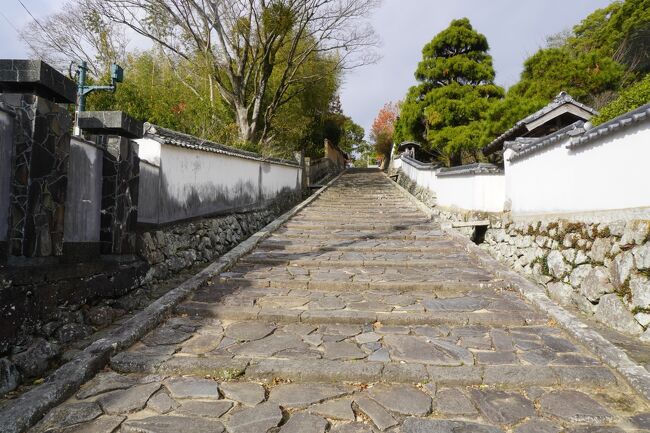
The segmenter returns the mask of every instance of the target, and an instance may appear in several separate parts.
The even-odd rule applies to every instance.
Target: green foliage
[[[647,31],[650,25],[650,0],[626,0],[615,2],[605,8],[596,10],[573,29],[574,36],[568,39],[568,47],[574,51],[583,52],[596,52],[601,55],[616,59],[627,65],[629,69],[635,72],[647,72],[650,65],[648,61],[647,38],[644,45],[639,45],[639,50],[629,49],[634,47],[640,32]],[[637,63],[640,55],[645,57],[645,62]]]
[[[573,52],[568,47],[542,49],[525,61],[520,81],[507,92],[525,99],[540,98],[549,101],[559,93],[564,90],[578,100],[592,104],[598,95],[604,92],[617,90],[620,85],[624,72],[623,66],[606,56],[593,52],[585,53]]]
[[[650,103],[650,74],[647,74],[642,80],[621,92],[617,99],[601,109],[600,114],[592,119],[592,123],[596,125],[600,124],[626,113],[635,109],[645,104]]]
[[[503,97],[504,91],[493,83],[495,74],[491,57],[487,53],[489,46],[485,36],[475,31],[468,19],[453,20],[449,27],[437,35],[423,48],[423,59],[419,64],[415,75],[420,84],[411,88],[401,108],[399,121],[396,126],[396,141],[407,140],[426,141],[430,147],[442,155],[445,162],[454,165],[478,160],[481,134],[481,126],[487,112],[496,101]]]
[[[231,114],[219,97],[211,98],[207,80],[202,80],[195,74],[188,74],[187,63],[181,62],[172,64],[154,52],[145,52],[138,54],[129,54],[125,69],[125,81],[118,85],[116,93],[94,92],[88,99],[88,110],[121,110],[138,119],[183,132],[219,142],[232,143],[237,141],[237,131]],[[107,76],[101,81],[106,82],[110,81]],[[183,74],[184,84],[179,74]]]

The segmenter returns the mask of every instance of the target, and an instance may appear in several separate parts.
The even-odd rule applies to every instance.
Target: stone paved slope
[[[315,201],[231,269],[180,306],[174,316],[128,350],[113,357],[110,367],[85,385],[73,399],[51,411],[32,431],[90,432],[203,433],[324,432],[355,433],[384,431],[408,433],[514,432],[519,433],[587,432],[602,433],[650,431],[650,407],[617,375],[493,275],[409,201],[380,172],[352,172],[345,175]]]

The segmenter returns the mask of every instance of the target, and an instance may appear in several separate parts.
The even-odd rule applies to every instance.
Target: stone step
[[[240,287],[257,288],[275,288],[332,291],[330,292],[373,290],[393,290],[401,292],[408,291],[427,291],[441,295],[454,294],[465,291],[487,289],[507,289],[509,285],[500,280],[478,281],[437,280],[405,282],[401,281],[318,281],[282,279],[223,278],[219,281]]]
[[[258,357],[260,358],[185,355],[181,354],[160,356],[143,353],[133,349],[114,356],[110,363],[112,370],[120,373],[151,374],[178,377],[198,377],[225,380],[253,381],[258,382],[308,384],[311,388],[323,383],[350,384],[402,383],[413,384],[431,384],[436,387],[456,387],[460,386],[485,387],[513,390],[524,392],[530,387],[548,387],[587,391],[619,387],[623,385],[608,368],[597,366],[556,365],[548,366],[513,365],[433,365],[418,363],[355,361],[306,358]]]
[[[473,312],[425,311],[423,306],[420,311],[396,310],[396,312],[346,309],[342,310],[323,310],[293,309],[278,307],[223,305],[191,301],[180,305],[177,309],[177,313],[191,317],[206,317],[224,320],[265,320],[277,323],[332,324],[363,325],[371,325],[378,322],[386,326],[423,326],[446,325],[460,326],[464,325],[473,326],[521,326],[535,324],[540,325],[545,323],[546,319],[542,315],[529,314],[525,316],[516,312],[503,312],[485,311]]]
[[[363,214],[365,215],[359,215],[345,211],[344,213],[339,212],[327,213],[305,214],[300,214],[290,220],[293,221],[305,221],[316,222],[314,221],[359,222],[380,221],[383,223],[402,223],[425,224],[430,221],[425,215],[410,215],[408,216],[396,214],[392,216]]]
[[[352,223],[344,222],[336,223],[326,222],[322,223],[308,222],[296,222],[292,221],[286,223],[284,227],[290,230],[351,230],[390,231],[408,230],[428,228],[428,223],[423,221],[415,221],[411,222],[407,221],[393,224],[388,224],[380,222],[374,223]]]
[[[375,251],[369,251],[364,253],[352,252],[346,252],[334,249],[329,251],[320,251],[308,253],[290,253],[283,251],[271,251],[257,250],[241,259],[239,263],[245,265],[251,264],[258,265],[313,267],[374,267],[378,266],[408,268],[415,267],[446,268],[467,267],[475,264],[468,256],[460,254],[451,248],[439,248],[432,252],[428,253],[399,251],[391,253],[382,253]]]
[[[358,240],[403,240],[426,241],[437,241],[446,238],[443,232],[435,229],[427,231],[396,230],[391,232],[384,232],[378,233],[373,230],[368,230],[364,231],[360,230],[307,230],[283,228],[276,233],[279,238],[302,239],[313,239],[344,240],[351,242]]]
[[[427,242],[423,246],[409,245],[418,241],[400,241],[403,245],[385,245],[367,246],[363,245],[361,241],[355,242],[350,245],[337,246],[335,242],[326,243],[320,242],[306,243],[308,242],[299,243],[293,242],[289,239],[275,238],[272,240],[268,240],[260,244],[259,252],[276,252],[280,251],[290,253],[328,252],[329,251],[351,252],[364,253],[368,252],[381,253],[401,252],[424,253],[435,253],[440,251],[442,247],[434,247],[426,246],[431,242]]]

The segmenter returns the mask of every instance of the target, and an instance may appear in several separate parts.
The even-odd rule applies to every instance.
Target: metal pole
[[[86,95],[85,91],[86,83],[87,65],[86,61],[82,61],[78,68],[79,72],[79,77],[77,95],[77,107],[75,123],[74,131],[74,135],[80,135],[80,130],[78,126],[79,113],[85,111]]]

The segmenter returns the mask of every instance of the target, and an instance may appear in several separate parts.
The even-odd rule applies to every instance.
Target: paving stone
[[[283,332],[296,334],[304,337],[314,332],[317,328],[317,326],[309,324],[299,323],[290,323],[292,324],[285,325],[282,329]]]
[[[320,415],[333,420],[354,421],[355,417],[351,407],[352,401],[349,399],[340,399],[336,400],[333,400],[318,404],[313,405],[308,408],[308,411],[315,414]]]
[[[193,329],[185,327],[174,327],[163,325],[162,327],[153,331],[141,341],[148,346],[171,345],[181,344],[192,336]]]
[[[116,390],[129,388],[137,383],[137,379],[131,376],[127,376],[115,373],[116,372],[102,372],[97,375],[77,392],[76,397],[79,399],[84,399],[106,392]]]
[[[522,424],[515,429],[513,433],[559,433],[562,429],[562,428],[548,421],[542,419],[536,418],[527,421]]]
[[[182,401],[180,407],[175,411],[178,413],[183,415],[213,418],[220,418],[233,407],[233,402],[223,400],[213,401],[200,401],[188,400],[186,401]]]
[[[371,363],[322,360],[295,360],[290,363],[273,359],[266,359],[253,364],[246,369],[246,376],[253,379],[279,379],[299,381],[330,382],[348,381],[353,382],[373,382],[380,375],[384,365],[380,363]]]
[[[445,366],[470,365],[474,363],[473,355],[466,349],[442,340],[432,340],[425,337],[409,336],[385,335],[384,342],[388,346],[391,358],[394,360],[424,364]]]
[[[268,401],[278,403],[281,407],[300,408],[304,408],[316,403],[335,398],[340,397],[349,393],[348,389],[339,386],[323,384],[282,384],[271,389]]]
[[[429,376],[425,366],[421,364],[395,363],[390,363],[385,365],[382,374],[382,379],[387,382],[404,383],[423,383],[429,381]]]
[[[572,426],[574,427],[569,427],[565,429],[562,433],[626,433],[621,428],[613,426]],[[632,432],[635,433],[640,433],[638,432]]]
[[[411,415],[424,416],[430,413],[432,400],[428,395],[411,385],[376,385],[368,390],[369,396],[390,411],[399,413],[405,415]]]
[[[180,405],[174,400],[165,392],[159,392],[152,396],[147,403],[147,407],[161,414],[165,414],[177,408]]]
[[[501,428],[476,423],[461,421],[435,420],[409,417],[404,422],[401,428],[401,433],[505,433]]]
[[[197,418],[173,416],[156,416],[135,420],[128,420],[123,423],[121,429],[122,433],[176,433],[181,432],[204,433],[221,433],[225,431],[224,425],[220,422],[202,418]]]
[[[483,368],[469,366],[449,367],[427,366],[427,370],[431,381],[439,385],[455,386],[460,385],[477,385],[482,383],[483,379]]]
[[[370,419],[379,430],[383,431],[398,424],[398,423],[382,406],[366,397],[355,398],[355,401],[360,411],[370,418]]]
[[[100,395],[97,400],[105,413],[109,415],[130,413],[142,409],[153,394],[160,389],[161,383],[149,383],[151,384],[137,385],[125,390],[114,391]]]
[[[362,359],[366,357],[366,355],[356,344],[347,342],[327,342],[322,345],[325,352],[325,358],[333,360],[351,360]]]
[[[95,419],[104,413],[96,402],[80,402],[78,403],[70,403],[59,406],[50,411],[38,425],[33,430],[34,433],[40,433],[49,432],[77,424],[84,423]]]
[[[572,386],[593,387],[598,388],[616,385],[617,381],[615,376],[608,368],[602,367],[551,367],[559,379],[560,384],[564,386]]]
[[[227,380],[241,376],[244,372],[249,362],[247,359],[233,359],[229,356],[225,357],[216,356],[204,357],[175,356],[161,364],[158,371],[162,373],[182,375],[209,376],[216,379],[225,379]]]
[[[169,379],[164,382],[165,387],[170,391],[172,397],[176,399],[181,398],[210,398],[219,399],[219,388],[218,383],[213,380],[188,377],[175,377]]]
[[[486,366],[484,372],[483,383],[490,385],[515,386],[519,387],[532,385],[541,386],[550,386],[557,385],[559,381],[553,369],[547,367],[512,365],[501,365],[499,366]]]
[[[314,310],[339,310],[344,309],[346,305],[344,301],[337,297],[326,297],[316,301],[309,303],[309,309]]]
[[[222,339],[222,335],[196,335],[190,339],[185,342],[181,350],[182,353],[197,354],[204,354],[213,350],[218,347]]]
[[[284,350],[290,349],[303,348],[307,349],[308,347],[299,336],[290,334],[274,334],[258,340],[245,343],[232,350],[232,352],[240,356],[261,357],[269,357]]]
[[[462,416],[474,416],[478,414],[476,409],[468,397],[463,394],[459,389],[444,389],[439,391],[435,394],[434,405],[434,411],[443,415]]]
[[[368,356],[368,361],[381,362],[390,362],[390,357],[388,349],[384,348],[380,348],[382,349],[377,350]]]
[[[379,341],[382,337],[382,336],[374,332],[365,332],[367,333],[363,333],[356,336],[355,339],[358,344],[363,344],[368,343],[375,342]]]
[[[60,430],[63,433],[114,433],[119,426],[127,418],[124,416],[101,416],[89,422],[80,424]]]
[[[297,413],[290,417],[289,421],[280,428],[280,433],[324,433],[329,423],[324,418],[307,413]]]
[[[344,424],[336,426],[332,428],[331,433],[374,433],[374,430],[369,426],[362,423],[354,422],[352,423]]]
[[[226,336],[239,341],[248,341],[259,340],[272,334],[275,330],[276,326],[268,323],[252,321],[246,321],[242,322],[237,322],[230,325],[225,329],[224,333]]]
[[[150,350],[133,351],[121,352],[111,358],[110,363],[113,370],[124,373],[152,373],[164,362],[170,358],[175,348],[170,346],[160,346],[149,348]]]
[[[630,423],[637,428],[646,429],[650,430],[650,412],[646,412],[648,413],[642,413],[631,417],[630,419]]]
[[[228,431],[232,433],[259,433],[266,432],[270,429],[277,426],[281,421],[283,416],[279,406],[273,403],[264,403],[255,407],[241,410],[232,414],[229,420],[227,421]]]
[[[488,390],[470,389],[470,395],[477,407],[486,418],[492,422],[499,424],[506,424],[511,425],[523,420],[528,417],[535,415],[535,410],[533,404],[527,398],[520,394],[516,393],[497,390]]]
[[[260,385],[255,383],[243,382],[223,382],[220,386],[220,390],[226,398],[236,401],[248,406],[254,406],[264,401],[265,397],[265,389]]]
[[[507,364],[518,364],[518,360],[513,352],[476,352],[477,363],[480,364],[500,365]]]
[[[541,397],[539,401],[542,412],[569,422],[594,424],[606,422],[612,419],[612,415],[603,407],[598,403],[586,395],[580,392],[571,390],[560,390],[553,391]]]

